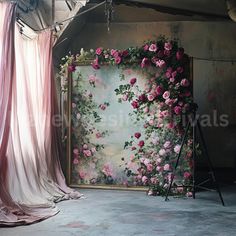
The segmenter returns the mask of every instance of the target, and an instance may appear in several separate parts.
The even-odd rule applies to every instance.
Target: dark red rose
[[[134,109],[137,109],[139,107],[139,103],[136,101],[132,101],[131,105],[132,105]]]
[[[130,81],[130,85],[132,86],[136,83],[137,79],[136,78],[132,78]]]
[[[143,94],[139,96],[138,99],[139,101],[143,102],[147,101],[147,96],[144,94]]]
[[[141,133],[137,132],[133,135],[138,139],[141,137]]]
[[[138,145],[140,148],[144,146],[144,141],[142,139],[138,144]]]

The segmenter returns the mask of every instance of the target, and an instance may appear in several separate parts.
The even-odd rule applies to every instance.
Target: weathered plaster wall
[[[232,58],[236,59],[236,24],[229,22],[155,22],[151,23],[116,23],[112,25],[110,33],[107,33],[106,24],[86,24],[83,28],[71,43],[70,48],[72,52],[77,53],[82,48],[86,49],[95,48],[99,46],[106,48],[125,48],[129,46],[142,45],[143,41],[149,39],[153,39],[160,34],[165,35],[170,38],[178,38],[181,44],[185,49],[187,54],[194,57],[209,58]],[[235,165],[236,153],[236,64],[229,62],[213,62],[203,61],[194,59],[194,94],[196,102],[199,104],[201,114],[208,114],[212,117],[210,122],[213,124],[213,120],[214,108],[217,111],[218,123],[220,115],[225,114],[229,115],[230,124],[226,127],[214,127],[204,128],[204,131],[211,156],[216,167],[232,167]]]

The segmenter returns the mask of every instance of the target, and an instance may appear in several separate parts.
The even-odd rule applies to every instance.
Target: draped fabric
[[[52,68],[52,40],[51,31],[46,31],[36,36],[31,40],[24,38],[19,32],[18,26],[15,25],[15,4],[4,2],[0,3],[0,118],[0,225],[10,225],[27,224],[45,219],[58,213],[58,209],[54,202],[72,198],[79,198],[81,195],[77,192],[67,187],[59,162],[59,158],[61,154],[59,124],[56,123],[58,117],[56,92],[55,87]]]

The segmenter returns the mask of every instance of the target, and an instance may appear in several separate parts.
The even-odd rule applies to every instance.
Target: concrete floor
[[[75,201],[65,201],[58,204],[61,211],[58,215],[42,222],[28,226],[22,226],[14,228],[0,228],[0,236],[98,236],[145,236],[155,235],[166,236],[214,236],[231,236],[236,235],[236,186],[221,189],[227,206],[225,208],[219,202],[218,195],[214,192],[205,192],[197,193],[197,199],[170,198],[166,203],[162,197],[147,197],[144,192],[140,192],[101,190],[80,190],[87,198]]]

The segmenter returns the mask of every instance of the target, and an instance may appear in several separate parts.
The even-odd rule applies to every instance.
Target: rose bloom
[[[153,44],[150,45],[149,50],[149,51],[154,52],[156,52],[158,48],[157,49],[157,45],[153,43]]]
[[[99,132],[97,133],[96,134],[96,138],[101,138],[102,136],[103,135]]]
[[[159,60],[156,62],[156,66],[160,68],[163,68],[166,64],[164,60]]]
[[[147,167],[147,171],[150,172],[153,170],[153,165],[151,164],[147,164],[146,167]]]
[[[165,91],[163,95],[164,100],[165,99],[168,99],[170,96],[170,92],[169,91]]]
[[[180,86],[187,87],[188,87],[190,83],[189,82],[187,79],[182,79],[180,84],[182,85]]]
[[[161,149],[160,148],[159,153],[160,156],[164,156],[166,154],[166,150],[165,149]]]
[[[79,154],[79,151],[76,147],[73,151],[74,154],[77,155]]]
[[[84,144],[83,147],[83,149],[88,149],[88,145],[86,144]]]
[[[124,94],[122,97],[122,99],[123,101],[127,101],[128,99],[128,94]]]
[[[121,62],[121,57],[117,56],[115,59],[115,63],[118,64],[122,63]]]
[[[167,124],[167,128],[169,129],[173,129],[175,127],[174,122],[171,122]]]
[[[155,91],[157,95],[161,95],[163,93],[163,89],[162,86],[157,86]]]
[[[164,45],[164,49],[170,51],[172,48],[172,44],[170,42],[166,42]]]
[[[165,164],[163,168],[165,171],[169,171],[170,169],[170,165],[169,164]]]
[[[173,71],[175,72],[172,72],[171,76],[174,78],[176,77],[177,73],[177,71]]]
[[[150,159],[146,158],[144,158],[143,163],[147,166],[149,163],[150,165]]]
[[[148,58],[143,58],[141,64],[141,68],[143,68],[149,65],[150,63]]]
[[[111,49],[110,53],[111,55],[112,56],[114,57],[119,55],[118,54],[117,50]]]
[[[147,107],[146,106],[143,110],[144,113],[148,113],[149,112],[149,108]]]
[[[138,139],[141,137],[141,133],[137,132],[133,135]]]
[[[76,157],[73,161],[73,162],[74,165],[78,165],[79,163],[79,161]]]
[[[103,49],[104,48],[100,47],[96,49],[96,53],[97,55],[101,55],[103,50]]]
[[[156,163],[159,164],[163,161],[162,160],[159,156],[159,158],[157,158]]]
[[[136,83],[137,79],[136,78],[132,78],[130,81],[130,85],[132,86]]]
[[[170,141],[166,141],[163,146],[164,146],[165,149],[167,149],[171,148],[171,142]]]
[[[179,154],[181,146],[179,144],[174,147],[174,152],[178,154]]]
[[[172,77],[168,80],[172,83],[175,82],[175,78]]]
[[[99,106],[101,110],[105,110],[107,106],[104,104],[102,104]]]
[[[152,94],[148,94],[148,96],[147,97],[149,101],[153,101],[155,98],[156,97]]]
[[[139,147],[143,147],[144,145],[144,141],[142,139],[138,144]]]
[[[187,172],[184,172],[184,178],[187,179],[191,177],[191,173]]]
[[[91,83],[95,83],[96,79],[97,78],[93,75],[89,76],[89,82]]]
[[[158,183],[158,179],[156,177],[152,177],[150,180],[152,184],[157,184]]]
[[[136,147],[132,147],[131,149],[132,151],[136,150]]]
[[[139,96],[138,99],[139,101],[144,102],[147,100],[147,96],[144,94],[143,94]]]
[[[137,101],[132,101],[131,105],[132,105],[134,109],[136,109],[140,106],[139,105]]]
[[[159,166],[157,166],[156,169],[158,172],[162,172],[163,171],[163,167]]]
[[[94,153],[96,152],[96,148],[94,146],[92,149],[91,147],[91,152]]]
[[[143,46],[143,50],[146,51],[148,51],[149,47],[149,45],[147,44]]]
[[[168,79],[171,77],[171,72],[167,71],[166,72],[165,74]]]
[[[84,155],[87,157],[91,157],[92,156],[92,152],[89,150],[83,150]]]
[[[143,176],[142,179],[143,184],[146,184],[148,182],[148,178],[145,176]]]
[[[182,108],[179,106],[175,106],[174,109],[175,114],[180,115],[182,111]]]
[[[154,124],[155,123],[153,119],[152,119],[150,120],[149,121],[149,125],[153,126]]]
[[[159,143],[159,138],[157,137],[153,137],[152,139],[152,143],[155,145]]]

